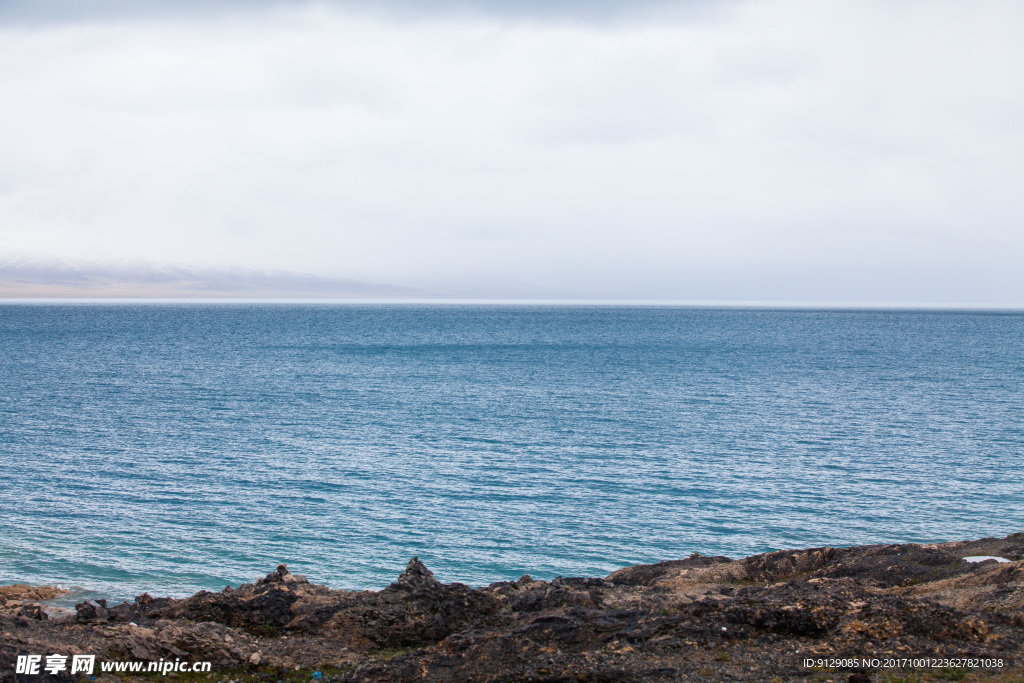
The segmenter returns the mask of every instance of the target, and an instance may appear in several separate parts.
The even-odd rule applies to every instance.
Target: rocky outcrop
[[[168,598],[153,598],[146,593],[136,597],[133,603],[124,602],[114,607],[109,607],[105,599],[83,601],[75,605],[76,613],[74,619],[77,623],[132,622],[150,621],[171,605],[176,601]]]
[[[179,600],[143,596],[113,607],[101,600],[81,602],[74,618],[45,620],[21,600],[17,612],[0,609],[0,675],[10,680],[4,663],[29,648],[94,652],[100,657],[145,660],[184,658],[212,662],[217,670],[234,670],[233,678],[260,681],[286,679],[283,669],[331,667],[329,676],[339,681],[650,681],[807,679],[804,658],[969,657],[1003,662],[999,675],[1019,675],[1024,669],[1024,533],[1003,538],[933,545],[909,544],[779,551],[737,560],[695,554],[686,559],[625,568],[603,578],[520,579],[479,588],[441,582],[415,557],[394,583],[379,591],[341,591],[314,584],[282,566],[254,583]],[[881,670],[853,669],[831,673],[832,680],[881,680]],[[1011,561],[964,562],[963,557],[991,554]],[[887,677],[902,675],[898,667],[884,671]]]
[[[45,586],[35,587],[22,584],[16,584],[9,586],[0,586],[0,614],[8,614],[15,615],[25,618],[39,621],[48,619],[47,613],[39,606],[39,602],[53,599],[68,592],[67,590],[53,586]]]
[[[16,584],[8,586],[0,586],[0,605],[10,601],[32,601],[51,600],[67,593],[67,589],[54,586],[30,586],[23,584]]]
[[[321,627],[320,631],[325,635],[347,640],[355,633],[363,647],[396,648],[435,643],[455,632],[479,626],[501,610],[501,602],[487,592],[473,589],[458,583],[443,585],[433,575],[415,556],[397,581],[376,594],[368,594],[356,604],[341,609]]]
[[[328,588],[311,584],[304,577],[291,574],[283,563],[275,571],[252,584],[245,584],[236,589],[225,588],[221,593],[201,592],[187,599],[170,604],[157,612],[164,618],[216,622],[240,628],[255,629],[273,629],[285,627],[293,618],[292,607],[302,596],[330,593]]]
[[[255,634],[269,635],[282,631],[310,633],[341,642],[350,649],[396,648],[437,642],[454,632],[471,626],[498,611],[500,603],[487,593],[457,583],[444,585],[417,558],[413,558],[396,582],[379,592],[334,591],[308,582],[305,577],[292,575],[284,564],[264,578],[221,593],[201,592],[187,599],[170,604],[155,613],[159,618],[215,622],[243,629]]]
[[[251,656],[256,652],[255,640],[220,624],[207,622],[199,623],[158,620],[148,628],[134,624],[120,624],[104,629],[100,633],[107,641],[108,652],[120,658],[149,661],[183,659],[194,661],[209,661],[219,669],[234,669],[248,664]]]

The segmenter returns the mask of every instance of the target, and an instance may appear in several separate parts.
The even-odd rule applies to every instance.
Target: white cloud
[[[469,291],[610,297],[1024,301],[1023,253],[1024,87],[1016,73],[1024,55],[1016,39],[1024,13],[1016,3],[771,1],[736,5],[715,15],[626,22],[568,23],[461,14],[409,17],[366,14],[331,6],[299,6],[209,15],[0,27],[0,257],[43,256],[65,259],[135,259],[198,266],[272,268],[401,285],[461,284]]]

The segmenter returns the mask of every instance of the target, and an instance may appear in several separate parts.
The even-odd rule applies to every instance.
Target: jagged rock
[[[434,576],[432,572],[415,556],[408,563],[406,568],[400,575],[395,585],[415,590],[418,589],[432,589],[441,587],[442,585]]]
[[[418,558],[413,557],[396,582],[375,595],[338,611],[323,627],[324,632],[336,634],[357,649],[405,647],[439,641],[455,631],[465,628],[498,612],[498,601],[481,591],[477,591],[458,583],[447,585],[440,583]]]
[[[670,574],[677,575],[688,570],[709,567],[716,565],[734,563],[730,558],[720,556],[714,557],[707,557],[694,553],[688,559],[667,561],[649,565],[639,565],[625,568],[612,573],[606,578],[616,585],[649,586]]]
[[[131,604],[125,602],[109,610],[114,620],[124,622],[147,622],[160,617],[162,611],[175,603],[174,599],[162,597],[153,599],[147,592],[135,597]]]
[[[108,617],[107,600],[89,600],[75,605],[76,612],[75,621],[79,623],[83,623],[97,621],[107,621]]]
[[[38,604],[23,605],[17,613],[19,616],[40,621],[48,619],[48,616]]]
[[[280,564],[275,571],[269,574],[265,577],[256,581],[255,586],[270,584],[280,584],[309,583],[304,575],[293,575],[287,568],[286,564]],[[226,587],[225,592],[231,592],[230,587]]]
[[[17,601],[28,601],[35,602],[53,599],[62,595],[66,594],[69,590],[53,586],[31,586],[24,584],[15,584],[8,586],[0,586],[0,605],[8,600]]]
[[[255,647],[242,633],[221,624],[209,623],[185,623],[159,620],[150,628],[133,625],[118,625],[107,628],[103,633],[109,640],[111,651],[126,658],[148,661],[179,658],[195,661],[210,661],[215,668],[234,668],[248,663],[251,650]]]
[[[760,581],[777,581],[794,577],[803,574],[808,574],[824,567],[835,557],[836,551],[832,548],[815,548],[815,549],[795,551],[779,551],[747,558],[743,562],[748,578]]]

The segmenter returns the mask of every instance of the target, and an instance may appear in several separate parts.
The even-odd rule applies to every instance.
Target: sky
[[[46,278],[76,272],[61,292],[92,276],[143,296],[153,273],[189,273],[194,280],[261,277],[263,295],[279,274],[290,282],[343,283],[342,290],[425,297],[895,303],[1024,306],[1024,40],[1024,3],[932,0],[595,1],[359,0],[329,2],[101,0],[0,0],[0,296],[45,293]]]

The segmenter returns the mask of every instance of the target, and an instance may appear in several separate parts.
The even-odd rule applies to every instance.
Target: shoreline
[[[884,681],[908,671],[921,680],[1024,680],[1024,532],[1005,537],[927,545],[909,544],[775,551],[738,560],[702,556],[623,568],[604,577],[501,581],[480,588],[442,583],[415,557],[394,583],[378,591],[333,590],[291,573],[284,565],[252,583],[175,600],[144,594],[117,606],[98,599],[80,602],[72,616],[47,615],[44,603],[61,595],[55,587],[0,587],[0,680],[22,683],[35,677],[14,673],[19,654],[92,653],[100,661],[210,661],[213,673],[194,680],[378,682],[425,680],[478,681],[644,681],[727,680]]]
[[[158,587],[137,581],[112,584],[101,578],[81,576],[74,579],[51,578],[34,581],[30,575],[21,574],[0,580],[0,597],[13,588],[55,591],[54,597],[44,599],[40,602],[46,607],[62,603],[70,607],[70,613],[74,613],[74,604],[83,600],[105,600],[112,603],[130,602],[141,592],[182,601],[200,592],[217,592],[220,586],[242,586],[248,582],[234,578],[215,577],[213,581],[180,585],[164,580],[158,582]],[[854,545],[816,546],[844,550],[892,545],[906,545],[931,547],[948,546],[966,542],[977,543],[993,539],[1003,540],[999,537],[987,537],[973,541],[896,541],[884,543],[863,543]],[[485,588],[495,582],[515,581],[515,572],[505,572],[507,578],[496,578],[490,581],[459,578],[451,567],[446,567],[441,582],[463,584],[473,588]],[[386,580],[361,586],[359,582],[342,583],[342,587],[335,587],[328,578],[317,576],[334,590],[353,592],[382,590],[390,583]],[[766,550],[737,558],[726,550],[712,556],[738,561],[775,552],[792,552],[800,549],[783,547],[777,550]],[[657,565],[678,560],[672,559],[623,565],[607,570],[611,574],[636,566]],[[550,569],[541,573],[546,582],[563,576]],[[990,557],[986,555],[964,556],[967,561],[981,561]],[[710,556],[702,548],[691,552],[691,556]],[[395,563],[392,576],[401,572],[402,565]],[[434,569],[434,563],[428,559],[423,562]],[[992,556],[999,562],[1010,561],[1005,558]],[[1024,532],[1010,532],[1010,536]],[[292,560],[286,560],[290,567]]]

